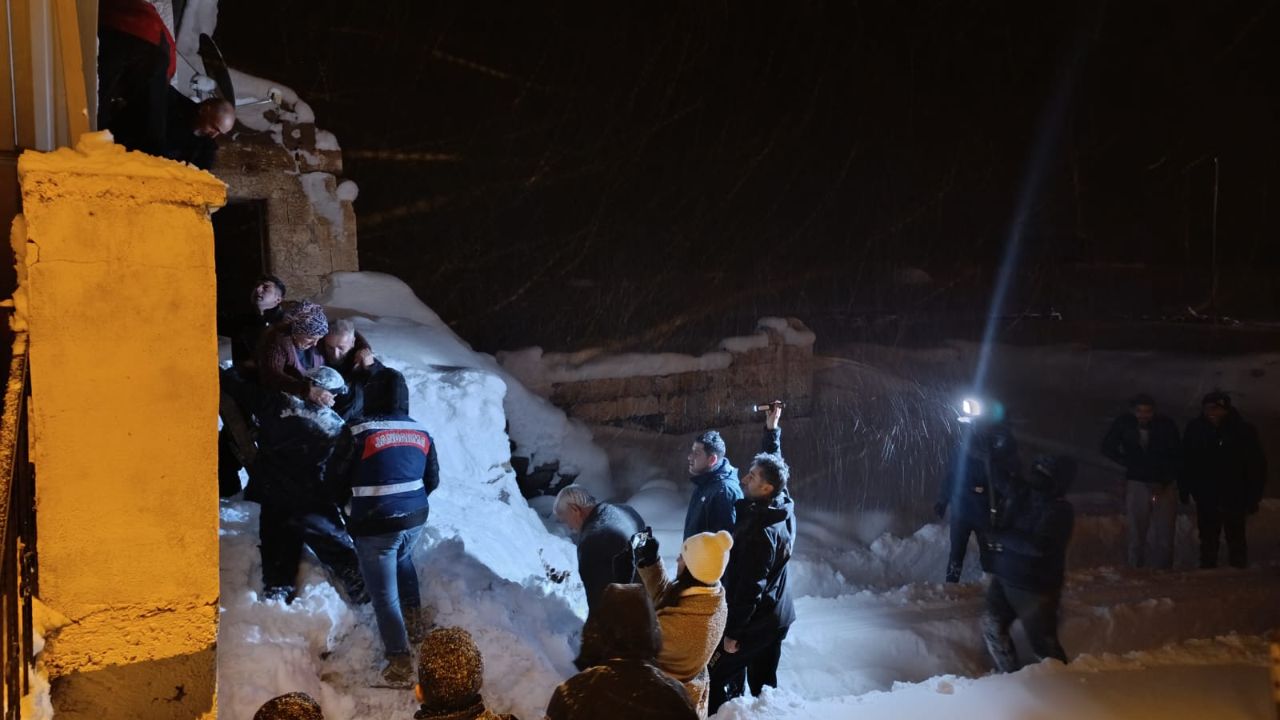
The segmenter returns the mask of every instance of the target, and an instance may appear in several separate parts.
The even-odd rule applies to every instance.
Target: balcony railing
[[[3,414],[0,418],[0,535],[3,539],[3,554],[0,558],[0,677],[4,678],[0,692],[4,720],[16,720],[20,717],[22,697],[29,692],[33,655],[32,598],[38,593],[34,483],[34,470],[28,458],[28,432],[27,407],[30,391],[26,333],[17,333],[13,340],[7,385],[4,391]],[[8,321],[1,314],[0,321]]]

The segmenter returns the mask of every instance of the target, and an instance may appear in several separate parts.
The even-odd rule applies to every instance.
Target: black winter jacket
[[[594,606],[605,586],[611,583],[634,583],[636,579],[631,557],[630,537],[644,529],[644,522],[640,515],[629,506],[621,504],[600,503],[587,518],[578,534],[577,545],[579,573],[583,582],[589,609]]]
[[[1116,418],[1099,446],[1104,456],[1125,467],[1125,479],[1148,483],[1167,485],[1178,480],[1179,468],[1180,443],[1178,427],[1171,419],[1160,415],[1155,416],[1148,427],[1148,444],[1144,450],[1140,441],[1140,430],[1137,419],[1133,414],[1127,413]]]
[[[1033,487],[1020,482],[1006,499],[998,526],[990,531],[989,544],[990,571],[1006,584],[1039,593],[1051,593],[1060,590],[1063,584],[1066,553],[1074,523],[1074,510],[1070,503],[1051,489]]]
[[[548,720],[691,720],[697,717],[683,685],[660,670],[655,663],[662,644],[662,635],[649,597],[643,586],[612,584],[601,590],[597,603],[591,609],[584,627],[581,652],[575,663],[582,671],[559,686],[551,698],[546,714]]]
[[[325,484],[325,470],[343,427],[342,419],[331,411],[283,393],[274,393],[267,410],[263,415],[259,437],[259,450],[250,484],[246,491],[247,499],[298,512],[334,506],[331,494]]]
[[[794,545],[796,526],[794,503],[784,489],[777,497],[767,501],[742,500],[737,503],[737,523],[733,534],[734,542],[723,581],[728,609],[725,637],[740,640],[750,635],[788,627],[795,621],[795,612],[788,585],[788,565]]]
[[[937,500],[942,506],[960,502],[974,494],[985,496],[993,484],[997,492],[1013,483],[1021,472],[1017,442],[1010,429],[1004,424],[987,426],[971,426],[965,429],[960,441],[951,453],[940,486]],[[992,473],[996,475],[993,482]]]
[[[1255,428],[1241,418],[1233,408],[1220,426],[1214,427],[1203,415],[1189,422],[1184,435],[1184,466],[1180,489],[1194,497],[1197,504],[1234,512],[1256,512],[1265,487],[1267,472],[1266,458]]]
[[[219,329],[220,334],[228,337],[231,342],[232,366],[237,369],[245,380],[256,381],[256,355],[258,343],[268,327],[282,319],[283,315],[282,310],[278,306],[260,314],[255,311],[243,312],[228,319]]]
[[[735,503],[743,497],[738,470],[724,457],[712,469],[689,478],[694,486],[684,525],[684,538],[703,532],[732,531],[735,519]]]
[[[546,716],[548,720],[655,720],[694,720],[698,717],[691,705],[684,687],[653,664],[642,660],[626,660],[612,659],[588,668],[557,687],[547,707]]]

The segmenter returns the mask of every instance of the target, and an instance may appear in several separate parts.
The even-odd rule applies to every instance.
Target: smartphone
[[[634,534],[631,538],[631,546],[633,550],[638,550],[647,544],[653,537],[652,531],[650,527],[646,527],[645,529]]]

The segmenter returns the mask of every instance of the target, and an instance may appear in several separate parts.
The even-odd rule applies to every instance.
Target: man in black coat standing
[[[1200,540],[1200,565],[1203,569],[1217,567],[1220,538],[1225,533],[1230,566],[1247,567],[1246,518],[1258,510],[1267,477],[1266,458],[1255,427],[1243,420],[1226,393],[1215,390],[1203,397],[1201,415],[1189,423],[1184,434],[1184,468],[1180,488],[1184,502],[1189,497],[1195,500]]]
[[[1168,569],[1172,567],[1174,530],[1177,510],[1177,480],[1179,472],[1180,439],[1177,425],[1169,418],[1157,413],[1155,400],[1148,394],[1139,394],[1130,400],[1130,411],[1116,418],[1099,446],[1103,455],[1125,468],[1126,488],[1126,512],[1128,528],[1128,562],[1131,567],[1150,567]],[[1152,552],[1147,555],[1148,533],[1150,529]]]
[[[975,400],[966,400],[961,406],[958,421],[962,425],[957,444],[952,450],[940,486],[939,496],[934,506],[934,512],[940,520],[950,511],[950,546],[945,581],[949,583],[959,583],[962,574],[970,536],[976,536],[983,570],[988,570],[986,534],[989,528],[993,498],[1003,492],[1021,474],[1017,441],[1005,418],[1005,409],[999,401],[989,400],[981,405]]]
[[[262,394],[258,381],[255,357],[258,341],[269,326],[283,318],[281,306],[286,290],[284,283],[275,275],[262,275],[257,279],[249,297],[249,304],[244,311],[226,319],[219,318],[219,333],[231,340],[232,367],[220,371],[220,414],[224,424],[219,433],[218,477],[220,497],[229,497],[241,491],[239,470],[252,465],[257,453],[254,434],[256,428],[255,417],[261,410]]]
[[[737,503],[733,547],[723,580],[728,608],[724,639],[709,664],[710,680],[709,712],[713,715],[724,702],[743,694],[745,685],[757,696],[765,685],[776,687],[781,647],[795,618],[794,605],[789,591],[787,566],[792,554],[796,529],[794,503],[787,490],[790,470],[781,454],[779,422],[782,409],[781,404],[774,404],[766,415],[766,427],[776,442],[776,452],[757,454],[743,483],[745,498]]]
[[[984,642],[997,669],[1002,672],[1014,672],[1020,667],[1009,631],[1014,620],[1020,620],[1037,660],[1051,658],[1066,662],[1067,658],[1058,638],[1058,619],[1064,576],[1066,552],[1074,524],[1074,510],[1064,496],[1074,478],[1075,464],[1064,458],[1042,457],[1036,459],[1026,480],[1015,482],[1001,500],[988,537],[991,576],[982,623]]]
[[[583,487],[569,484],[558,493],[554,507],[555,517],[575,534],[580,575],[585,589],[588,608],[593,607],[606,586],[612,583],[628,584],[636,582],[630,544],[632,536],[646,528],[643,519],[634,509],[627,505],[599,502]]]

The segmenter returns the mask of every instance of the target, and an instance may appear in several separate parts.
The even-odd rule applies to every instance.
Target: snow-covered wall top
[[[606,355],[596,348],[570,353],[545,353],[538,347],[497,353],[498,362],[510,373],[531,387],[544,387],[559,383],[632,377],[660,376],[727,369],[733,362],[733,355],[769,347],[771,331],[781,335],[784,345],[813,346],[816,336],[797,320],[766,316],[757,322],[757,332],[751,335],[726,338],[720,344],[720,349],[697,356],[672,353],[633,353]]]

